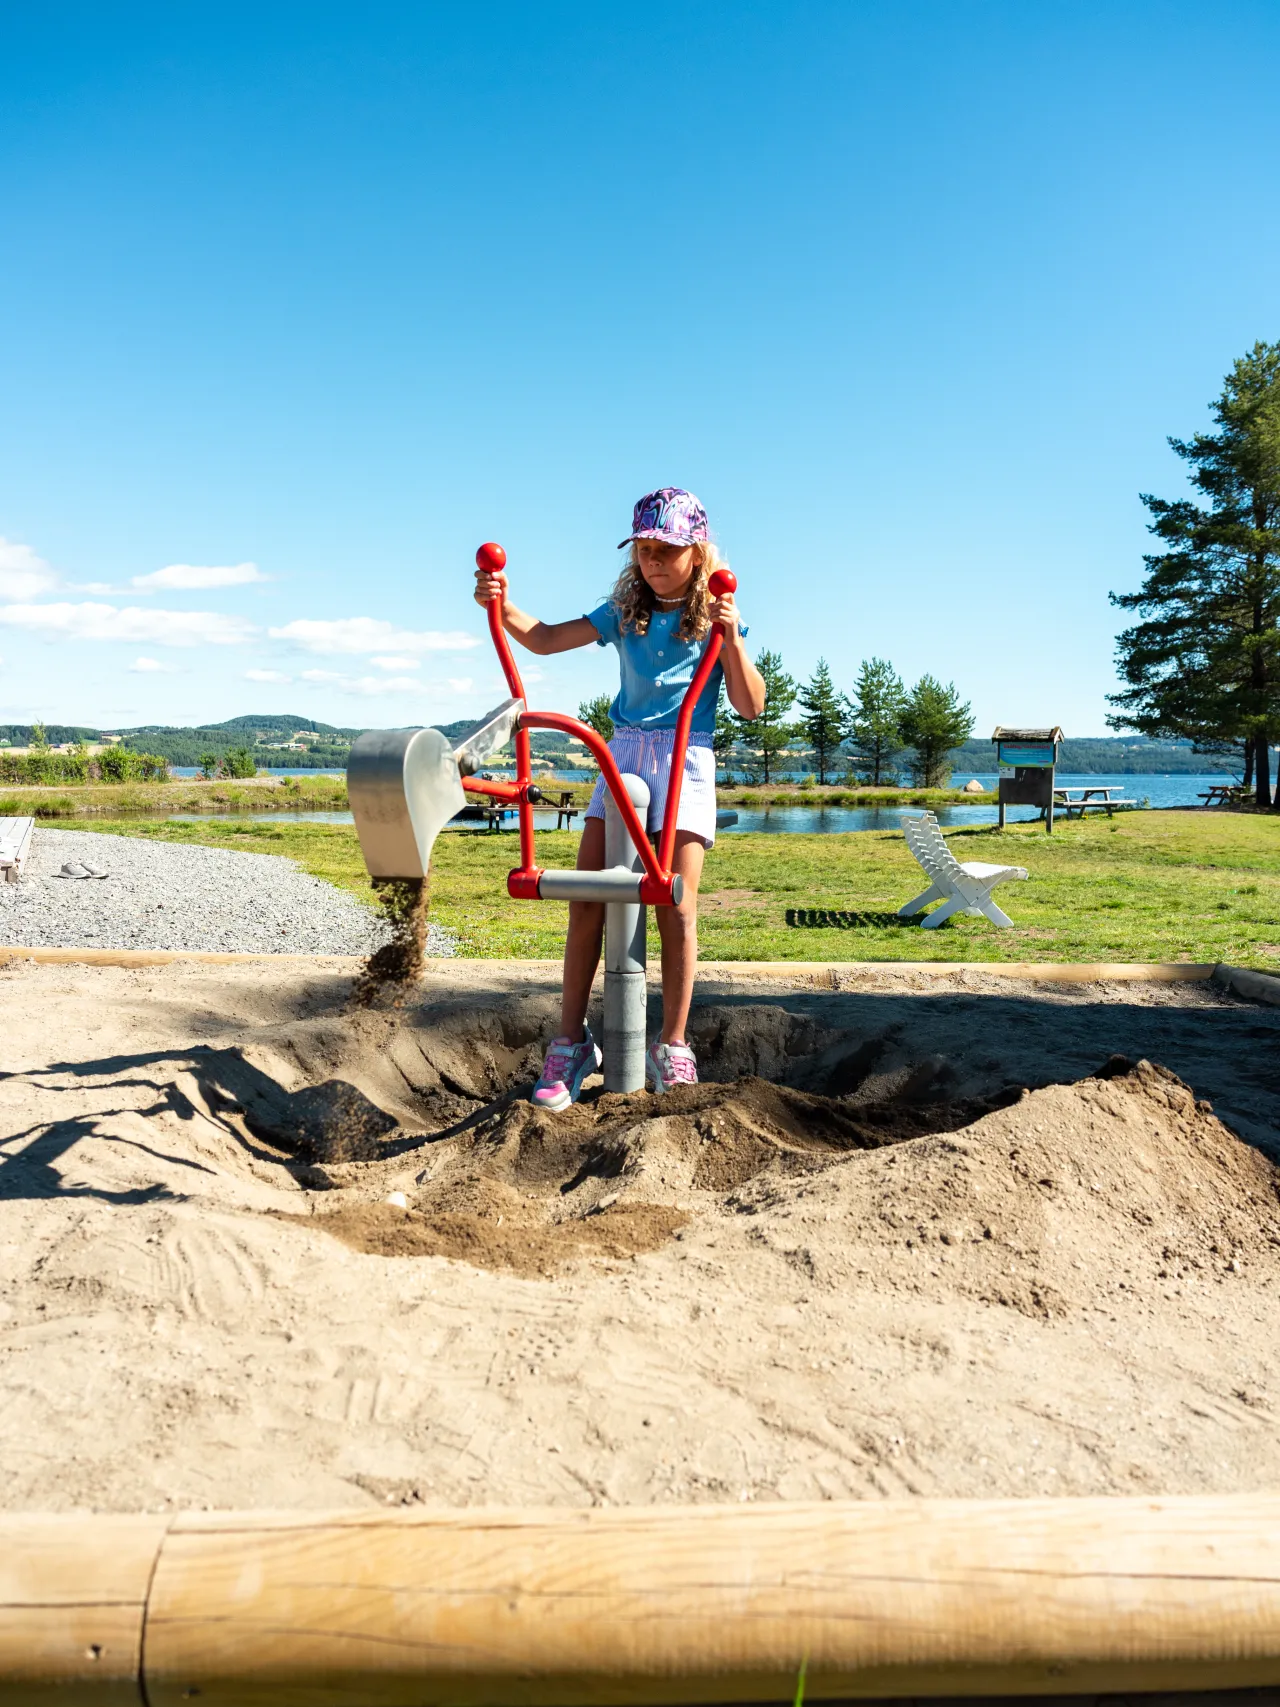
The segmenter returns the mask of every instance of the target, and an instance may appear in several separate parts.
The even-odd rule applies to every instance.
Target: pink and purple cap
[[[664,487],[646,495],[634,505],[632,532],[619,545],[619,549],[638,539],[652,539],[679,546],[686,546],[707,541],[709,536],[707,515],[699,500],[690,492],[678,488]]]

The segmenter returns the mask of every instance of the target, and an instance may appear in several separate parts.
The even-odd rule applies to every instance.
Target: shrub
[[[223,774],[231,778],[249,778],[257,775],[257,764],[252,750],[246,747],[230,749],[225,755],[222,764]]]

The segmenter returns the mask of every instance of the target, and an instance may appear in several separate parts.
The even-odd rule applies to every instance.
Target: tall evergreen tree
[[[757,656],[755,663],[763,679],[766,691],[764,708],[756,719],[741,724],[741,740],[760,762],[765,784],[769,782],[778,757],[795,735],[795,730],[787,718],[796,698],[797,684],[783,669],[780,654],[765,649]]]
[[[819,659],[809,682],[799,689],[797,698],[803,714],[798,725],[813,750],[817,766],[819,784],[826,784],[828,770],[833,764],[844,737],[845,704],[833,685],[829,668],[824,658]]]
[[[899,726],[906,700],[903,683],[888,661],[872,657],[861,664],[851,703],[847,707],[846,736],[850,743],[853,763],[867,773],[874,785],[879,786],[893,770],[895,759],[904,746]]]
[[[945,685],[926,673],[908,695],[900,723],[901,734],[912,750],[911,768],[917,784],[932,788],[944,787],[950,775],[949,752],[969,738],[975,724],[969,704],[960,702],[953,682]]]
[[[1270,747],[1280,736],[1280,344],[1258,343],[1234,364],[1212,409],[1218,431],[1168,443],[1189,467],[1189,479],[1205,501],[1141,498],[1152,518],[1149,528],[1168,549],[1145,557],[1147,575],[1139,592],[1111,596],[1113,603],[1144,618],[1118,636],[1117,658],[1126,687],[1110,699],[1120,709],[1107,720],[1115,728],[1191,738],[1198,747],[1220,751],[1227,742],[1245,746],[1247,776],[1251,757],[1257,804],[1271,805]]]
[[[742,738],[743,723],[728,705],[725,687],[722,679],[717,706],[712,745],[718,768],[729,772],[733,749]]]

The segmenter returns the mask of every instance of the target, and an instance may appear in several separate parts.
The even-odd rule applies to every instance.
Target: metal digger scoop
[[[364,858],[371,878],[422,879],[428,874],[432,847],[439,832],[466,804],[463,781],[510,740],[524,707],[523,699],[509,699],[477,723],[455,744],[434,727],[368,732],[358,737],[351,748],[347,770],[347,790]]]

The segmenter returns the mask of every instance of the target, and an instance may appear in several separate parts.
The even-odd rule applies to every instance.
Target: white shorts
[[[618,730],[608,746],[621,772],[639,776],[650,788],[647,830],[654,835],[662,829],[670,776],[674,730],[664,729],[646,731],[626,728]],[[686,753],[676,829],[698,835],[707,849],[714,845],[716,824],[716,763],[710,732],[691,732]],[[607,787],[602,776],[597,782],[586,813],[586,818],[604,819]]]

